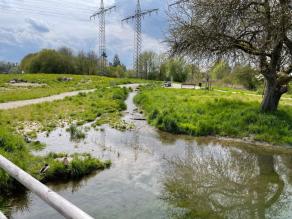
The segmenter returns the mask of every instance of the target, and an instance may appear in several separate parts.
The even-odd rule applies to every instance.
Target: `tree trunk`
[[[276,82],[272,83],[268,81],[266,86],[263,100],[261,106],[261,111],[266,112],[272,112],[277,110],[281,96],[282,96],[282,94],[278,87],[277,88]]]

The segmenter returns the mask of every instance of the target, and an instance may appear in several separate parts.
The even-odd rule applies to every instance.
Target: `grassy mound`
[[[135,101],[139,105],[145,110],[149,122],[160,129],[168,132],[180,134],[186,134],[196,136],[219,136],[240,138],[244,137],[248,137],[254,140],[262,141],[277,144],[285,144],[292,145],[292,107],[287,104],[282,103],[278,112],[272,113],[261,113],[259,110],[259,104],[261,100],[259,96],[248,95],[239,93],[196,90],[189,90],[167,89],[149,87],[143,89],[141,93],[136,96]]]
[[[90,156],[90,154],[75,154],[68,157],[73,160],[66,166],[64,164],[61,160],[67,155],[63,154],[58,154],[52,153],[47,156],[43,158],[43,162],[38,162],[38,164],[32,169],[33,173],[37,179],[44,183],[53,181],[66,180],[78,179],[90,174],[97,170],[103,170],[111,166],[111,161],[101,161]],[[39,171],[45,162],[51,166],[45,174],[39,174]]]

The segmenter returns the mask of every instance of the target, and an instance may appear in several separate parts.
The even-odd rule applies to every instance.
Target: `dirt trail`
[[[0,110],[5,110],[22,107],[25,106],[35,104],[46,102],[52,102],[57,100],[61,100],[65,98],[65,97],[69,97],[78,95],[81,91],[83,93],[87,93],[95,91],[95,89],[90,89],[92,90],[83,90],[68,92],[63,93],[56,95],[34,99],[25,100],[8,102],[6,103],[0,103]]]

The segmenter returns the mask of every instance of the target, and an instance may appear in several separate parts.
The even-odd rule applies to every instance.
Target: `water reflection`
[[[71,180],[69,181],[65,180],[61,181],[56,181],[52,183],[48,183],[47,186],[51,188],[54,188],[54,191],[59,192],[65,190],[71,190],[69,191],[73,194],[79,191],[82,187],[86,186],[88,181],[92,178],[96,176],[100,171],[97,171],[89,175],[85,176],[80,179]]]
[[[0,209],[8,218],[12,218],[13,213],[17,211],[19,212],[23,212],[26,211],[31,203],[26,192],[19,194],[18,196],[0,197]]]
[[[287,180],[289,184],[292,184],[292,156],[290,155],[281,155],[283,156],[278,156],[279,166],[279,173],[280,171],[282,175],[284,175]]]
[[[139,143],[139,135],[137,131],[135,131],[133,135],[133,140],[131,146],[133,149],[134,155],[134,157],[135,163],[138,159],[139,151],[139,146],[140,148]]]
[[[168,202],[172,208],[171,212],[171,216],[175,218],[269,218],[278,214],[286,207],[287,197],[287,192],[284,188],[285,183],[277,172],[274,157],[269,155],[258,155],[234,148],[230,149],[223,148],[222,146],[198,148],[186,147],[186,156],[182,157],[177,157],[168,161],[169,166],[163,179],[163,193],[162,198]]]

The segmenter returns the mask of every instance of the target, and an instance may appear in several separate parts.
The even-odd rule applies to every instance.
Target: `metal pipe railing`
[[[0,155],[0,168],[4,169],[9,175],[15,179],[29,190],[34,193],[38,196],[49,205],[59,212],[62,215],[66,218],[71,219],[93,219],[93,218],[65,199],[59,195],[37,180],[4,157]],[[2,218],[0,213],[0,219]]]
[[[0,210],[0,219],[7,219],[7,218]]]

